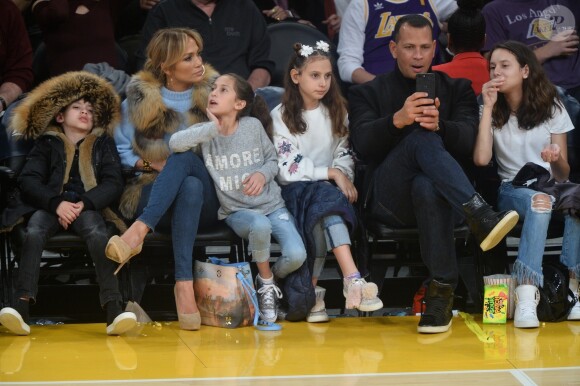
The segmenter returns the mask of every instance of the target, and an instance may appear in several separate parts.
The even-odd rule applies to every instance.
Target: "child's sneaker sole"
[[[309,323],[320,323],[327,322],[329,321],[329,317],[325,309],[321,311],[317,311],[309,313],[306,320]]]
[[[110,325],[106,329],[107,335],[119,335],[125,333],[135,327],[137,323],[135,314],[131,312],[123,312],[122,314],[118,315]]]
[[[24,321],[19,313],[14,308],[7,307],[0,310],[0,324],[7,328],[11,332],[17,335],[30,335],[30,328]]]

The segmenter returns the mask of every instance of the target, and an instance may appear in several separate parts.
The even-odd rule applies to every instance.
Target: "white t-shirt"
[[[500,129],[492,129],[493,135],[493,144],[498,166],[498,173],[502,180],[511,181],[522,167],[528,162],[532,162],[542,166],[551,172],[550,165],[548,162],[544,162],[541,157],[541,152],[543,148],[551,143],[551,134],[561,134],[575,129],[569,116],[563,106],[562,110],[555,108],[554,116],[550,119],[530,130],[520,129],[515,115],[511,115],[507,123]]]

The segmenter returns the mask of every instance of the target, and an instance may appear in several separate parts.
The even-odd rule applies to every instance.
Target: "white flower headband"
[[[306,58],[311,55],[314,51],[314,48],[308,45],[301,45],[301,49],[299,50],[299,54],[304,57]],[[316,43],[315,49],[323,52],[328,53],[330,48],[329,44],[321,40],[316,42]]]

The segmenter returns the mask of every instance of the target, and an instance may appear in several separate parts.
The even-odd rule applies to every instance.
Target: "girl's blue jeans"
[[[542,262],[549,224],[552,217],[552,210],[545,210],[533,208],[532,202],[535,195],[544,193],[526,188],[514,187],[511,182],[503,182],[499,188],[498,205],[499,210],[516,210],[523,222],[523,228],[521,233],[517,259],[514,265],[513,274],[519,284],[532,284],[536,286],[543,286]],[[566,214],[560,261],[579,277],[580,275],[580,219],[567,215]]]
[[[281,255],[272,267],[273,274],[279,278],[283,278],[300,267],[306,259],[306,251],[301,237],[295,225],[294,219],[285,207],[276,210],[268,215],[264,215],[251,210],[241,210],[233,213],[228,216],[225,221],[234,231],[239,236],[249,241],[249,249],[254,262],[266,262],[270,257],[271,236],[273,236],[281,248]]]

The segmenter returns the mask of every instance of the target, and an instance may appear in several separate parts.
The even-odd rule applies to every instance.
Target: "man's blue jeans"
[[[94,263],[99,289],[100,304],[103,306],[110,301],[122,301],[117,279],[114,274],[117,264],[105,256],[105,248],[110,236],[107,231],[104,219],[99,212],[91,210],[84,210],[79,216],[69,227],[69,230],[80,236],[85,242],[90,255]],[[25,238],[23,242],[17,280],[16,291],[17,298],[29,297],[33,303],[37,297],[41,260],[44,247],[49,238],[62,229],[58,222],[58,216],[43,210],[36,210],[27,223]]]
[[[301,237],[295,225],[294,219],[285,207],[276,210],[268,215],[263,215],[251,210],[241,210],[233,213],[228,216],[225,221],[234,231],[237,235],[245,239],[249,240],[249,249],[252,255],[254,262],[266,262],[270,257],[271,236],[273,236],[280,246],[281,250],[281,255],[271,269],[277,278],[284,278],[290,273],[300,268],[306,259],[306,251]]]
[[[450,284],[455,288],[458,281],[458,270],[453,232],[455,226],[464,220],[462,205],[471,199],[475,191],[460,165],[446,150],[441,137],[435,133],[425,130],[415,130],[407,135],[388,155],[375,171],[373,192],[372,211],[377,218],[388,225],[397,228],[418,227],[422,259],[429,270],[431,278],[443,283]]]
[[[503,182],[499,188],[498,201],[498,209],[503,210],[515,210],[523,221],[523,225],[518,250],[518,256],[513,268],[513,274],[519,284],[532,284],[538,287],[543,285],[542,263],[549,224],[552,217],[552,210],[532,209],[532,202],[534,195],[541,194],[540,192],[526,188],[514,187],[511,182]],[[580,219],[566,215],[564,233],[562,241],[562,252],[559,260],[580,278]]]
[[[216,224],[219,205],[213,182],[201,158],[191,151],[180,153],[174,153],[169,157],[165,166],[152,185],[149,195],[147,189],[143,189],[140,204],[147,203],[138,219],[144,223],[153,231],[158,224],[165,229],[170,224],[175,264],[175,281],[186,281],[193,280],[193,248],[198,229]]]

